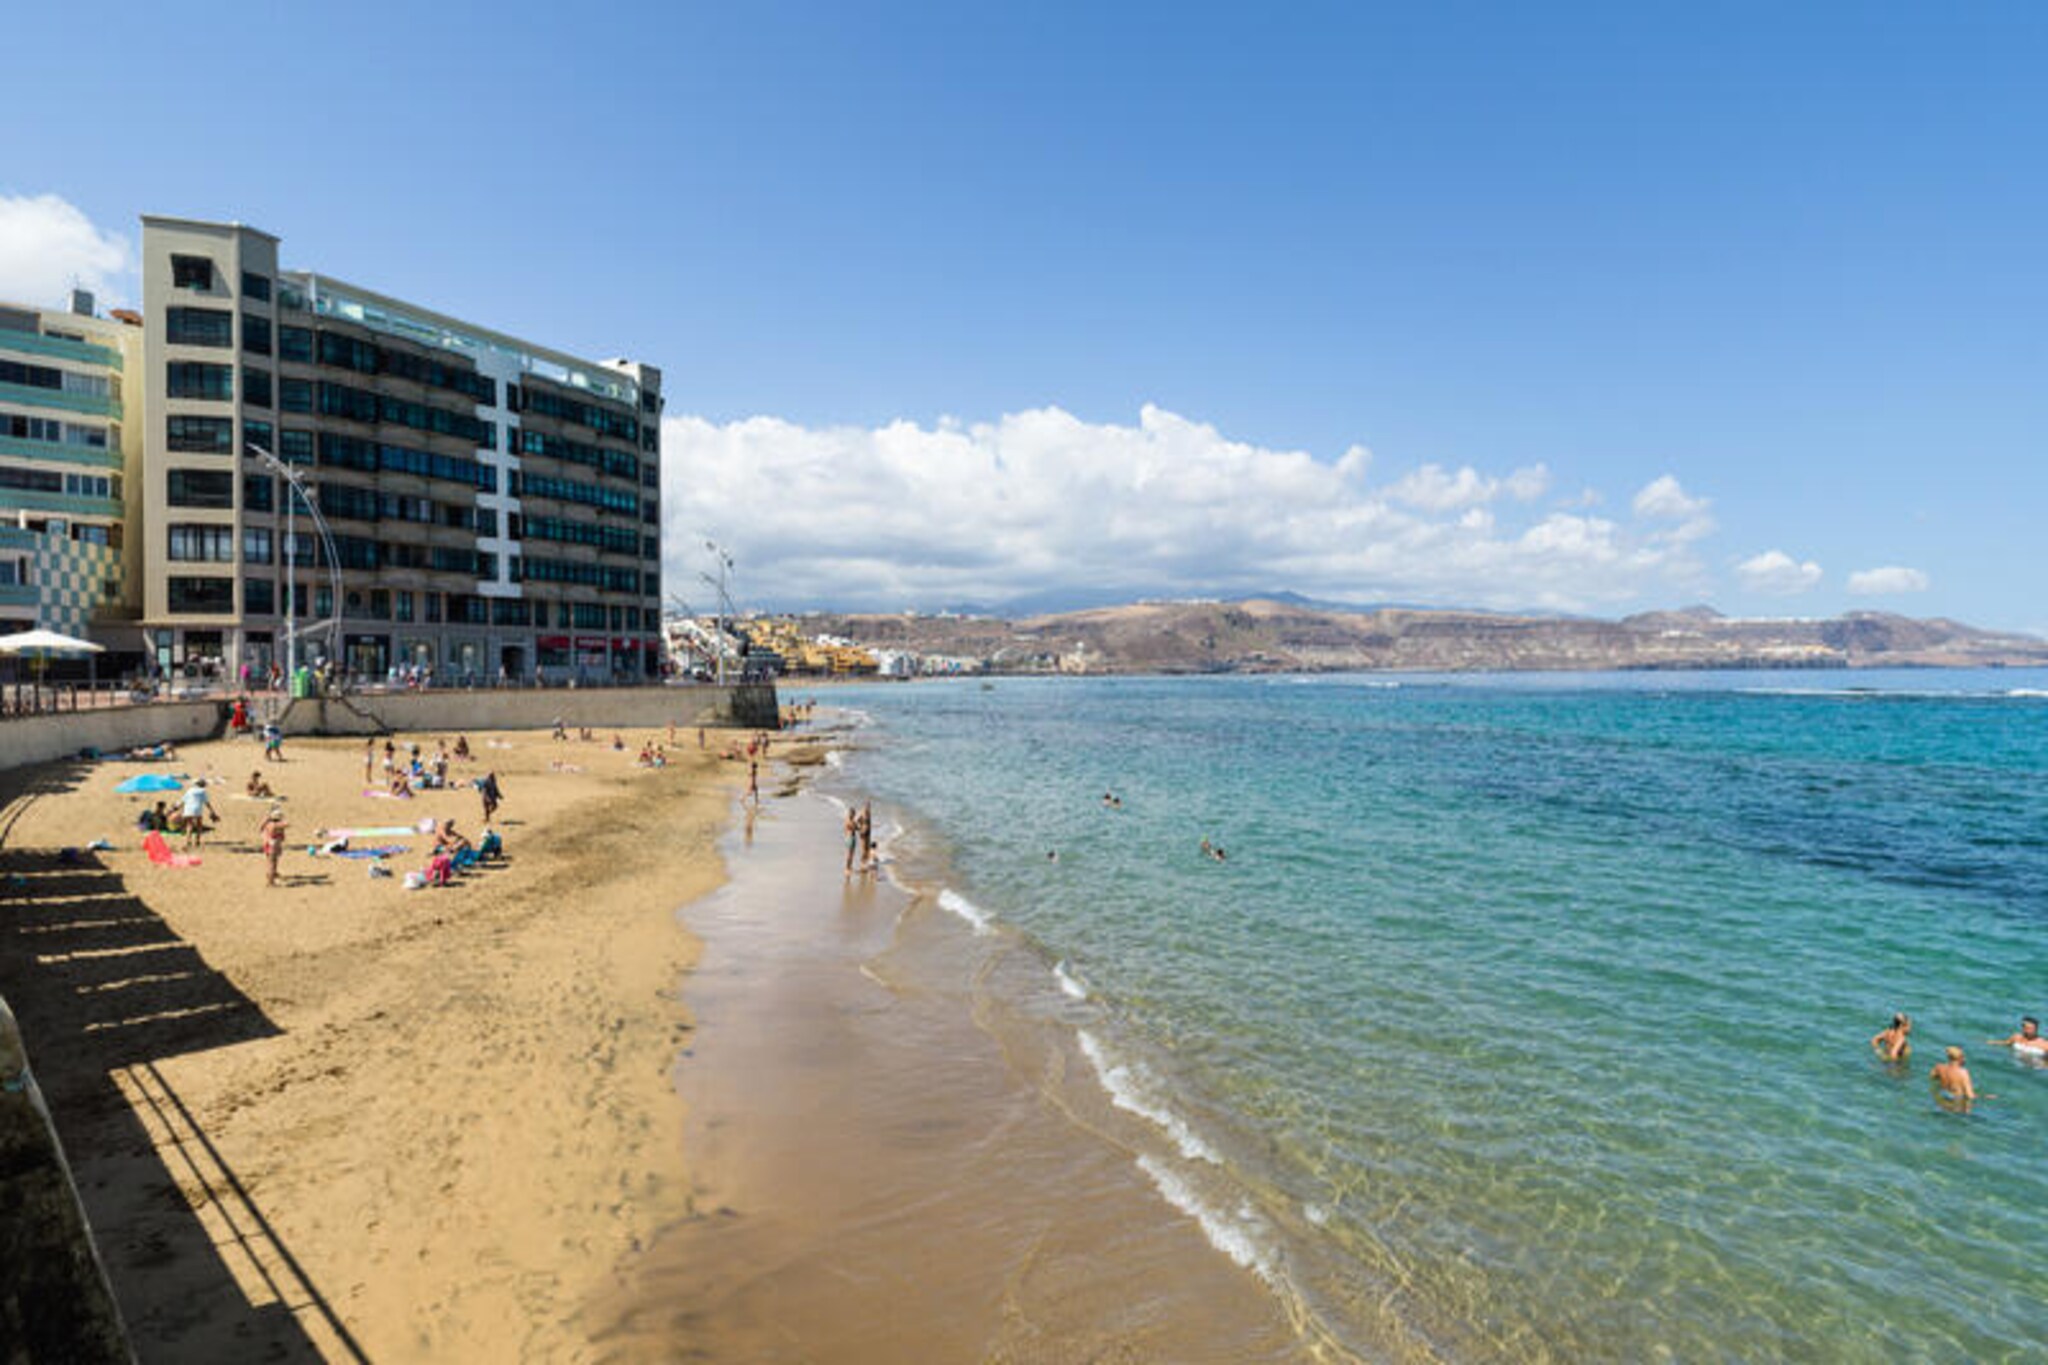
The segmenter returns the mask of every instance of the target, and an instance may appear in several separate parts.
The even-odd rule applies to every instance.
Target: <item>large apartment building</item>
[[[660,669],[660,371],[622,360],[593,363],[312,272],[281,269],[278,237],[245,225],[148,216],[143,219],[143,360],[127,385],[142,404],[141,462],[126,488],[145,646],[163,670],[265,671],[291,654],[373,677],[419,664],[443,679],[546,676],[621,679],[651,676]]]
[[[134,616],[125,527],[125,481],[140,455],[139,431],[125,423],[124,378],[140,364],[142,333],[138,325],[94,317],[92,296],[77,291],[70,312],[0,303],[0,633],[40,627],[79,637]]]

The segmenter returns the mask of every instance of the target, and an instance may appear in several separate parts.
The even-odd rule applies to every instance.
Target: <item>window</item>
[[[64,476],[64,490],[70,496],[97,498],[107,498],[115,496],[114,482],[109,476],[69,473]]]
[[[245,614],[260,615],[274,614],[276,609],[275,583],[269,579],[247,578],[243,584],[243,609]]]
[[[574,607],[574,628],[581,630],[604,630],[606,621],[606,613],[603,604],[576,603]]]
[[[168,559],[179,562],[201,562],[230,563],[234,561],[235,540],[234,527],[226,524],[175,524],[168,525]]]
[[[233,507],[234,475],[224,471],[171,469],[167,473],[167,500],[170,506],[196,508],[229,509]]]
[[[443,599],[442,594],[435,592],[424,593],[424,615],[426,623],[440,623],[443,619]]]
[[[389,620],[391,613],[390,591],[386,589],[372,589],[369,595],[369,615],[379,620]]]
[[[411,623],[414,619],[414,594],[409,591],[398,591],[392,594],[392,603],[394,610],[394,619],[400,623]]]
[[[284,411],[294,413],[311,413],[313,409],[313,387],[311,381],[302,378],[284,377],[279,384],[279,407]]]
[[[214,266],[209,258],[174,254],[171,258],[174,288],[210,291],[214,286]]]
[[[334,606],[333,592],[331,586],[321,585],[316,587],[314,595],[314,615],[321,617],[332,617]]]
[[[167,416],[167,441],[169,450],[175,452],[232,455],[234,450],[232,418],[174,415]]]
[[[281,360],[303,363],[311,363],[314,355],[314,333],[309,329],[282,324],[277,330],[277,354]]]
[[[174,613],[228,614],[233,613],[234,579],[227,577],[193,577],[171,576],[167,579],[169,610]]]
[[[269,528],[253,527],[244,527],[242,549],[244,562],[254,564],[271,564],[273,557],[273,545],[272,532]]]
[[[269,319],[259,316],[244,314],[242,321],[243,350],[267,356],[272,353],[272,328]]]
[[[529,603],[522,599],[495,599],[492,604],[492,624],[499,627],[514,626],[525,626],[529,624]]]
[[[168,397],[220,401],[233,401],[233,371],[230,366],[200,362],[171,361],[167,364]]]
[[[273,430],[269,422],[245,419],[243,423],[243,448],[245,455],[254,454],[253,448],[259,448],[266,453],[275,454]]]
[[[225,310],[187,307],[170,307],[165,310],[167,341],[172,344],[226,348],[232,346],[232,313]]]
[[[271,282],[268,277],[247,271],[242,271],[242,293],[245,299],[262,302],[269,302],[271,298]]]
[[[273,406],[272,373],[268,370],[245,366],[242,371],[244,403],[252,406],[266,408]]]
[[[312,463],[314,456],[314,440],[312,431],[287,428],[281,434],[279,446],[275,452],[281,460],[291,464]]]
[[[244,507],[247,511],[266,513],[275,511],[274,480],[268,475],[251,474],[244,477],[243,486]]]

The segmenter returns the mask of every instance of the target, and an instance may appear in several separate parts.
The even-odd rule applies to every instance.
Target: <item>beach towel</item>
[[[411,799],[410,794],[402,796],[384,789],[362,789],[362,795],[367,798],[388,799]]]
[[[369,827],[349,828],[345,827],[327,828],[316,832],[322,837],[330,839],[367,838],[383,838],[413,835],[417,831],[413,825],[401,826]]]
[[[178,867],[188,867],[200,865],[200,855],[174,853],[161,833],[152,831],[143,839],[143,849],[151,863],[161,866]]]
[[[404,854],[409,851],[406,845],[392,844],[366,848],[337,849],[333,851],[333,856],[351,859],[374,859]]]
[[[115,791],[126,794],[177,791],[183,790],[183,783],[176,778],[166,774],[143,774],[126,780],[116,785]]]

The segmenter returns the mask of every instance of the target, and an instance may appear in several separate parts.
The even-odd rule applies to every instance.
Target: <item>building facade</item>
[[[415,665],[444,680],[535,677],[629,680],[660,671],[660,372],[649,365],[582,360],[312,272],[280,269],[277,237],[245,225],[148,216],[143,219],[143,341],[141,469],[129,482],[130,538],[139,544],[140,620],[153,661],[168,672],[266,673],[273,663],[325,662],[372,680]]]
[[[140,453],[139,432],[124,421],[126,376],[139,367],[143,331],[130,323],[94,317],[91,296],[79,291],[69,312],[0,303],[0,633],[40,627],[79,637],[134,619],[136,610],[125,520],[127,481]]]

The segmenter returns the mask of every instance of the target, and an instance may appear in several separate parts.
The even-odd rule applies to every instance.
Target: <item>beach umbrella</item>
[[[140,793],[174,791],[182,790],[183,784],[177,779],[166,774],[146,773],[128,779],[118,784],[115,789],[119,793]]]
[[[59,658],[95,655],[104,652],[104,647],[93,642],[43,629],[31,630],[0,636],[0,655],[36,658]]]
[[[92,657],[104,652],[104,647],[93,642],[41,628],[0,636],[0,655],[36,660],[37,681],[41,678],[42,661],[52,658]],[[90,684],[96,689],[96,665],[91,672]]]

